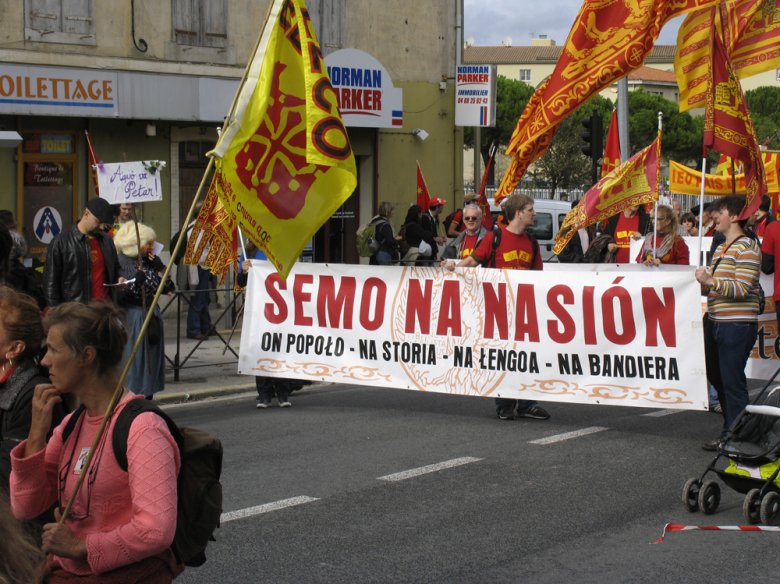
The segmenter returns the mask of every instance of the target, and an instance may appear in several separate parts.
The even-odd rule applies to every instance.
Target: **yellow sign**
[[[701,172],[671,160],[669,166],[669,189],[674,194],[683,194],[699,196],[701,189]],[[744,173],[736,175],[736,190],[733,186],[733,177],[727,175],[705,174],[705,195],[712,196],[721,196],[730,195],[735,192],[744,195],[745,191]],[[765,165],[769,193],[780,192],[780,186],[775,165]]]

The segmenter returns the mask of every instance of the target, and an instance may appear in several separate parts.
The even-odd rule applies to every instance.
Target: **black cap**
[[[87,203],[86,207],[90,212],[93,215],[98,219],[101,224],[110,224],[114,222],[114,213],[110,204],[105,199],[99,198],[92,198]]]

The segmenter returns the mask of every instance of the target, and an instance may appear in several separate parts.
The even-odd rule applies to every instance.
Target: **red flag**
[[[613,110],[606,140],[605,148],[602,163],[601,176],[604,176],[619,166],[621,158],[619,140],[617,114],[616,110]]]
[[[556,236],[553,252],[559,254],[578,230],[600,221],[605,220],[629,207],[650,203],[658,199],[660,179],[661,135],[659,130],[657,137],[653,142],[610,173],[600,179],[598,183],[585,193],[578,205],[568,213]]]
[[[552,75],[536,91],[529,101],[510,140],[506,153],[513,158],[494,198],[499,201],[513,192],[529,165],[546,151],[560,122],[592,96],[641,65],[650,52],[661,29],[668,20],[685,12],[714,4],[716,0],[585,0],[576,18]]]
[[[493,221],[491,213],[490,206],[485,193],[486,185],[489,174],[489,171],[494,161],[497,149],[497,145],[494,141],[489,151],[489,156],[485,168],[479,192],[479,197],[478,202],[483,214],[482,224],[487,229],[491,229],[493,225]]]
[[[764,195],[767,191],[766,175],[752,122],[740,83],[731,65],[730,59],[722,40],[720,32],[728,37],[728,31],[723,30],[727,24],[720,18],[720,11],[716,12],[716,26],[710,35],[711,51],[711,61],[705,112],[704,131],[704,146],[715,150],[741,162],[744,168],[745,178],[746,202],[740,218],[744,219],[752,215],[758,208]]]
[[[428,211],[430,198],[429,191],[418,161],[417,166],[417,198],[416,202],[423,212]]]

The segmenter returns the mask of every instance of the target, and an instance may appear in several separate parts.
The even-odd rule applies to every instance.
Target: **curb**
[[[184,391],[176,392],[170,392],[163,391],[154,396],[154,401],[160,404],[167,404],[193,402],[209,398],[257,390],[254,381],[250,384],[243,384],[234,386],[205,388],[201,389],[194,389],[189,392]]]

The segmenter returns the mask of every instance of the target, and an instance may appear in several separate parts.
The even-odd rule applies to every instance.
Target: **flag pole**
[[[705,146],[702,160],[701,183],[699,199],[699,215],[698,222],[699,226],[698,237],[698,246],[697,251],[698,259],[697,266],[701,268],[703,264],[702,257],[703,233],[703,208],[704,204],[703,201],[705,189],[705,180],[706,168],[707,150]]]
[[[154,309],[157,305],[165,283],[170,275],[174,262],[170,261],[167,265],[156,292],[147,311],[144,321],[120,376],[111,399],[107,406],[102,420],[86,458],[81,472],[59,521],[60,525],[65,522],[89,470],[94,454],[104,434],[108,422],[124,391],[123,385],[133,361],[148,330],[151,319],[154,315]],[[209,160],[183,225],[189,225],[197,204],[202,197],[207,179],[214,166],[214,158],[209,155]],[[240,92],[246,81],[250,66],[260,45],[263,36],[261,32],[239,83],[239,88],[234,96],[229,115],[226,119],[229,120],[235,110]],[[179,237],[171,253],[172,258],[178,254],[185,238]],[[270,3],[263,28],[264,32],[273,7],[278,1]]]
[[[657,257],[657,219],[658,201],[657,197],[654,206],[653,236],[653,256],[654,264]],[[662,129],[662,125],[663,113],[659,111],[657,115],[658,115],[658,131],[660,135]]]

